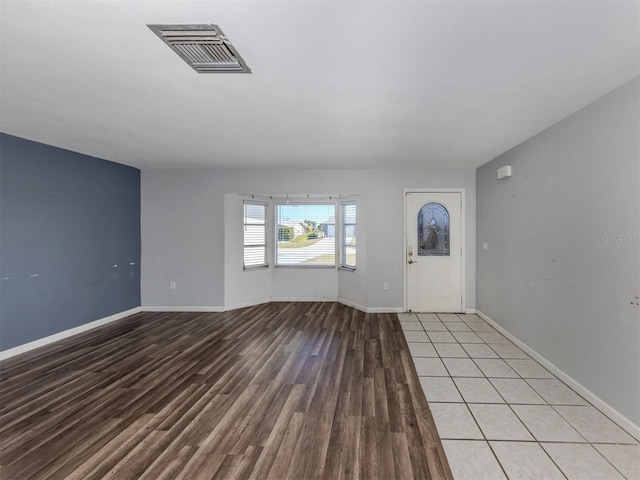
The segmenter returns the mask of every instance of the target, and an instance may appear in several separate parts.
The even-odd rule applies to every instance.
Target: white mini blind
[[[340,266],[344,268],[355,270],[356,266],[356,203],[341,203],[341,234],[340,257]]]
[[[245,269],[249,268],[262,267],[268,266],[267,251],[267,205],[262,203],[252,202],[244,202],[244,260],[243,265]]]
[[[276,266],[291,266],[310,267],[327,266],[336,267],[336,225],[335,221],[336,209],[336,204],[304,203],[276,204]]]

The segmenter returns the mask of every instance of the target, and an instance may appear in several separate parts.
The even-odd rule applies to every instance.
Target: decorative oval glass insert
[[[421,208],[418,214],[418,256],[450,256],[449,228],[449,214],[447,209],[442,205],[438,203],[428,203]]]

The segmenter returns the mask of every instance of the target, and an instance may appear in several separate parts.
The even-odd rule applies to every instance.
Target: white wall
[[[338,270],[338,295],[341,302],[352,306],[362,310],[367,310],[369,304],[368,297],[368,264],[369,260],[368,249],[368,233],[370,230],[367,222],[371,220],[367,208],[368,203],[366,196],[359,195],[349,199],[356,203],[357,215],[356,237],[357,241],[356,258],[356,271],[342,270]],[[367,220],[360,223],[359,218]],[[376,225],[374,223],[373,228],[375,232]]]
[[[224,307],[228,309],[272,301],[272,270],[268,268],[260,268],[249,271],[243,271],[243,202],[244,198],[236,194],[224,194],[225,204],[225,217],[224,221],[225,229],[224,233],[225,237],[224,248],[225,255],[224,270]]]
[[[635,424],[640,426],[640,307],[633,304],[640,293],[640,220],[639,83],[636,79],[477,170],[477,279],[478,309]],[[503,165],[513,166],[513,177],[496,180],[496,170]],[[488,251],[482,250],[482,242],[488,242]]]
[[[403,188],[465,188],[467,201],[466,308],[475,308],[475,171],[437,170],[319,170],[275,169],[208,169],[163,169],[142,171],[142,304],[146,307],[160,306],[221,308],[250,302],[242,288],[258,288],[259,296],[285,298],[305,296],[322,297],[339,297],[357,305],[376,311],[398,311],[403,309]],[[271,285],[267,285],[268,272],[242,272],[241,252],[230,245],[242,245],[234,240],[241,232],[241,203],[232,195],[225,200],[225,194],[252,194],[359,194],[358,233],[358,268],[356,272],[311,270],[274,269]],[[169,289],[171,280],[176,282],[176,290]],[[389,290],[383,290],[383,282],[389,282]]]
[[[224,306],[223,272],[224,268],[224,198],[218,186],[219,180],[212,171],[207,175],[198,175],[198,170],[168,170],[141,173],[141,217],[142,257],[141,290],[142,306]],[[176,290],[169,289],[171,280],[176,282]]]
[[[334,268],[302,268],[280,267],[260,268],[243,270],[243,201],[251,197],[235,194],[225,194],[225,264],[224,283],[225,297],[224,308],[228,309],[270,301],[304,300],[333,301],[337,300],[339,294],[338,281],[338,271]],[[274,203],[267,197],[257,197],[256,200],[267,202],[272,212]],[[363,271],[359,268],[355,276],[361,276]]]

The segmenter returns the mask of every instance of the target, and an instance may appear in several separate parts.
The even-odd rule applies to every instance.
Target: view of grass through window
[[[336,245],[335,204],[311,204],[292,203],[276,205],[276,265],[285,266],[299,265],[304,266],[334,266]]]

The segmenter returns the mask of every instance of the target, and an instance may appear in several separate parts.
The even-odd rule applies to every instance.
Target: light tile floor
[[[398,314],[419,377],[456,480],[541,479],[624,479],[633,480],[640,479],[640,443],[627,433],[477,315],[433,314],[411,314]]]

